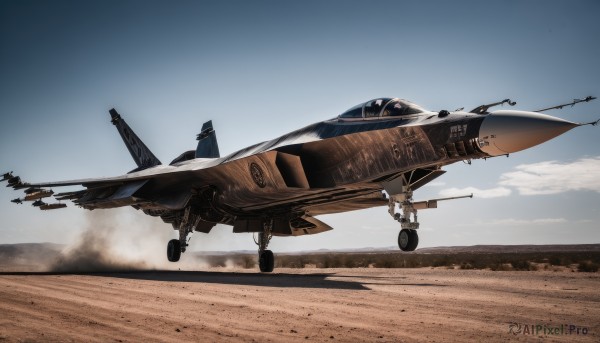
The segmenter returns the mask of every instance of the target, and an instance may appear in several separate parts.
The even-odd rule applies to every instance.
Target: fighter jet
[[[272,236],[297,236],[321,233],[333,228],[316,218],[320,215],[345,212],[387,205],[389,214],[401,224],[397,243],[402,251],[414,251],[418,244],[418,210],[437,207],[439,199],[417,202],[413,201],[413,193],[445,172],[442,167],[457,162],[507,155],[538,145],[579,126],[596,125],[599,121],[582,124],[531,111],[501,110],[489,112],[490,107],[504,104],[515,106],[510,100],[479,106],[471,111],[430,111],[406,100],[395,98],[378,98],[359,104],[330,119],[310,125],[272,140],[260,143],[221,157],[211,120],[206,122],[197,138],[197,148],[183,153],[167,165],[162,164],[133,131],[115,109],[109,110],[112,120],[137,165],[136,169],[121,176],[55,182],[27,183],[7,172],[3,178],[15,189],[27,188],[33,196],[24,199],[38,199],[33,205],[46,209],[62,208],[64,204],[45,204],[40,199],[53,194],[43,188],[80,185],[82,190],[52,195],[58,200],[68,200],[85,209],[91,210],[130,206],[151,216],[159,217],[178,231],[179,238],[167,242],[167,259],[176,263],[188,245],[188,236],[193,232],[209,233],[216,224],[232,225],[234,233],[254,233],[259,255],[260,272],[271,272],[274,267],[274,254],[268,247]]]

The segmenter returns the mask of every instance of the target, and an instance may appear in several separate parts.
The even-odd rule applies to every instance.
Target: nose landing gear
[[[417,216],[417,211],[412,200],[412,191],[404,191],[406,192],[394,196],[390,196],[389,203],[389,207],[388,211],[393,218],[399,222],[401,226],[401,230],[398,237],[398,246],[403,251],[414,251],[418,245],[419,240],[417,230],[419,228],[419,224]],[[396,213],[396,203],[399,203],[402,211],[402,213]]]
[[[440,201],[450,200],[466,198],[472,198],[473,194],[461,196],[444,198],[433,199],[427,201],[413,202],[412,196],[413,194],[411,190],[403,187],[403,191],[398,194],[390,195],[389,200],[389,207],[388,211],[391,216],[401,224],[401,230],[398,237],[398,245],[401,251],[413,251],[417,248],[419,241],[417,230],[419,228],[419,224],[417,216],[417,209],[424,209],[437,208],[437,203]],[[402,213],[396,213],[396,204],[399,204],[401,209]]]

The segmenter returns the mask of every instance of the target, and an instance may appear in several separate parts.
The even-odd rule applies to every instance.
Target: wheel
[[[167,256],[169,261],[171,262],[175,262],[179,261],[181,254],[181,245],[180,241],[176,239],[173,239],[168,242],[167,249]]]
[[[398,245],[401,251],[408,251],[409,242],[410,238],[410,234],[409,230],[406,229],[402,229],[399,234],[398,239]]]
[[[416,230],[402,229],[399,234],[398,239],[398,244],[399,248],[403,251],[414,251],[418,244],[418,234]]]
[[[261,272],[272,272],[274,268],[274,256],[272,251],[270,250],[266,250],[260,254],[259,259],[259,267]]]
[[[410,230],[409,235],[410,233],[410,237],[409,241],[410,243],[407,251],[414,251],[417,247],[419,242],[418,233],[416,230]]]
[[[259,259],[259,267],[261,272],[272,272],[274,268],[274,257],[273,252],[269,250],[265,250],[264,252],[260,254]]]

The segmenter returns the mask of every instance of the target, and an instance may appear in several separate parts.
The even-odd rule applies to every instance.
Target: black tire
[[[411,236],[410,234],[410,230],[406,229],[402,229],[399,234],[398,237],[398,245],[401,251],[410,251],[408,250],[410,243]]]
[[[269,250],[266,250],[260,254],[259,259],[259,267],[261,272],[272,272],[274,268],[274,257],[273,252]]]
[[[181,254],[181,243],[178,239],[173,239],[168,242],[167,249],[167,257],[170,262],[175,262],[179,261]]]
[[[398,239],[398,245],[401,251],[414,251],[418,245],[419,240],[418,238],[418,234],[416,230],[402,229],[399,234]]]
[[[410,243],[407,251],[414,251],[417,247],[419,242],[418,233],[416,230],[410,230]]]

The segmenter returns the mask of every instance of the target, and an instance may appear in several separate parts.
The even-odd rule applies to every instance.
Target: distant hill
[[[600,264],[600,244],[572,244],[568,245],[485,245],[423,248],[409,253],[403,252],[394,247],[384,248],[368,248],[349,250],[319,250],[300,252],[276,252],[281,267],[301,268],[307,265],[322,268],[350,268],[374,266],[380,268],[450,267],[458,266],[462,269],[520,270],[537,270],[537,264],[553,267],[560,266],[571,270],[575,264],[582,271],[597,271]],[[127,268],[142,269],[147,267],[137,265],[138,261],[121,261],[117,264],[112,263],[106,264],[101,251],[83,249],[70,257],[61,254],[66,245],[47,243],[31,243],[27,244],[0,244],[0,272],[35,272],[55,270],[57,260],[60,267],[71,268],[76,271],[98,271],[98,265],[107,270]],[[243,268],[254,268],[256,263],[256,250],[251,250],[225,252],[221,251],[187,252],[198,259],[199,265],[208,265],[212,267],[239,266]],[[169,264],[170,267],[177,267],[177,264]]]
[[[600,244],[567,244],[563,245],[485,245],[463,246],[431,247],[417,249],[413,254],[447,254],[470,253],[517,253],[540,252],[600,252]],[[0,261],[4,260],[17,259],[37,260],[60,254],[67,246],[63,244],[47,243],[23,243],[19,244],[0,244]],[[352,249],[336,249],[332,250],[326,249],[311,250],[294,252],[280,252],[279,254],[293,255],[298,254],[348,253],[375,253],[400,252],[399,248],[390,246],[390,247],[375,248],[371,247]],[[238,250],[236,251],[194,251],[193,253],[199,256],[211,255],[256,254],[256,250]]]
[[[41,257],[45,257],[49,255],[58,255],[66,246],[62,244],[48,243],[24,243],[22,244],[0,244],[0,260],[25,258],[30,259],[36,259]]]
[[[442,247],[423,248],[415,251],[416,253],[425,254],[431,253],[440,254],[480,253],[523,253],[546,252],[600,252],[600,244],[566,244],[564,245],[484,245],[464,246]]]

